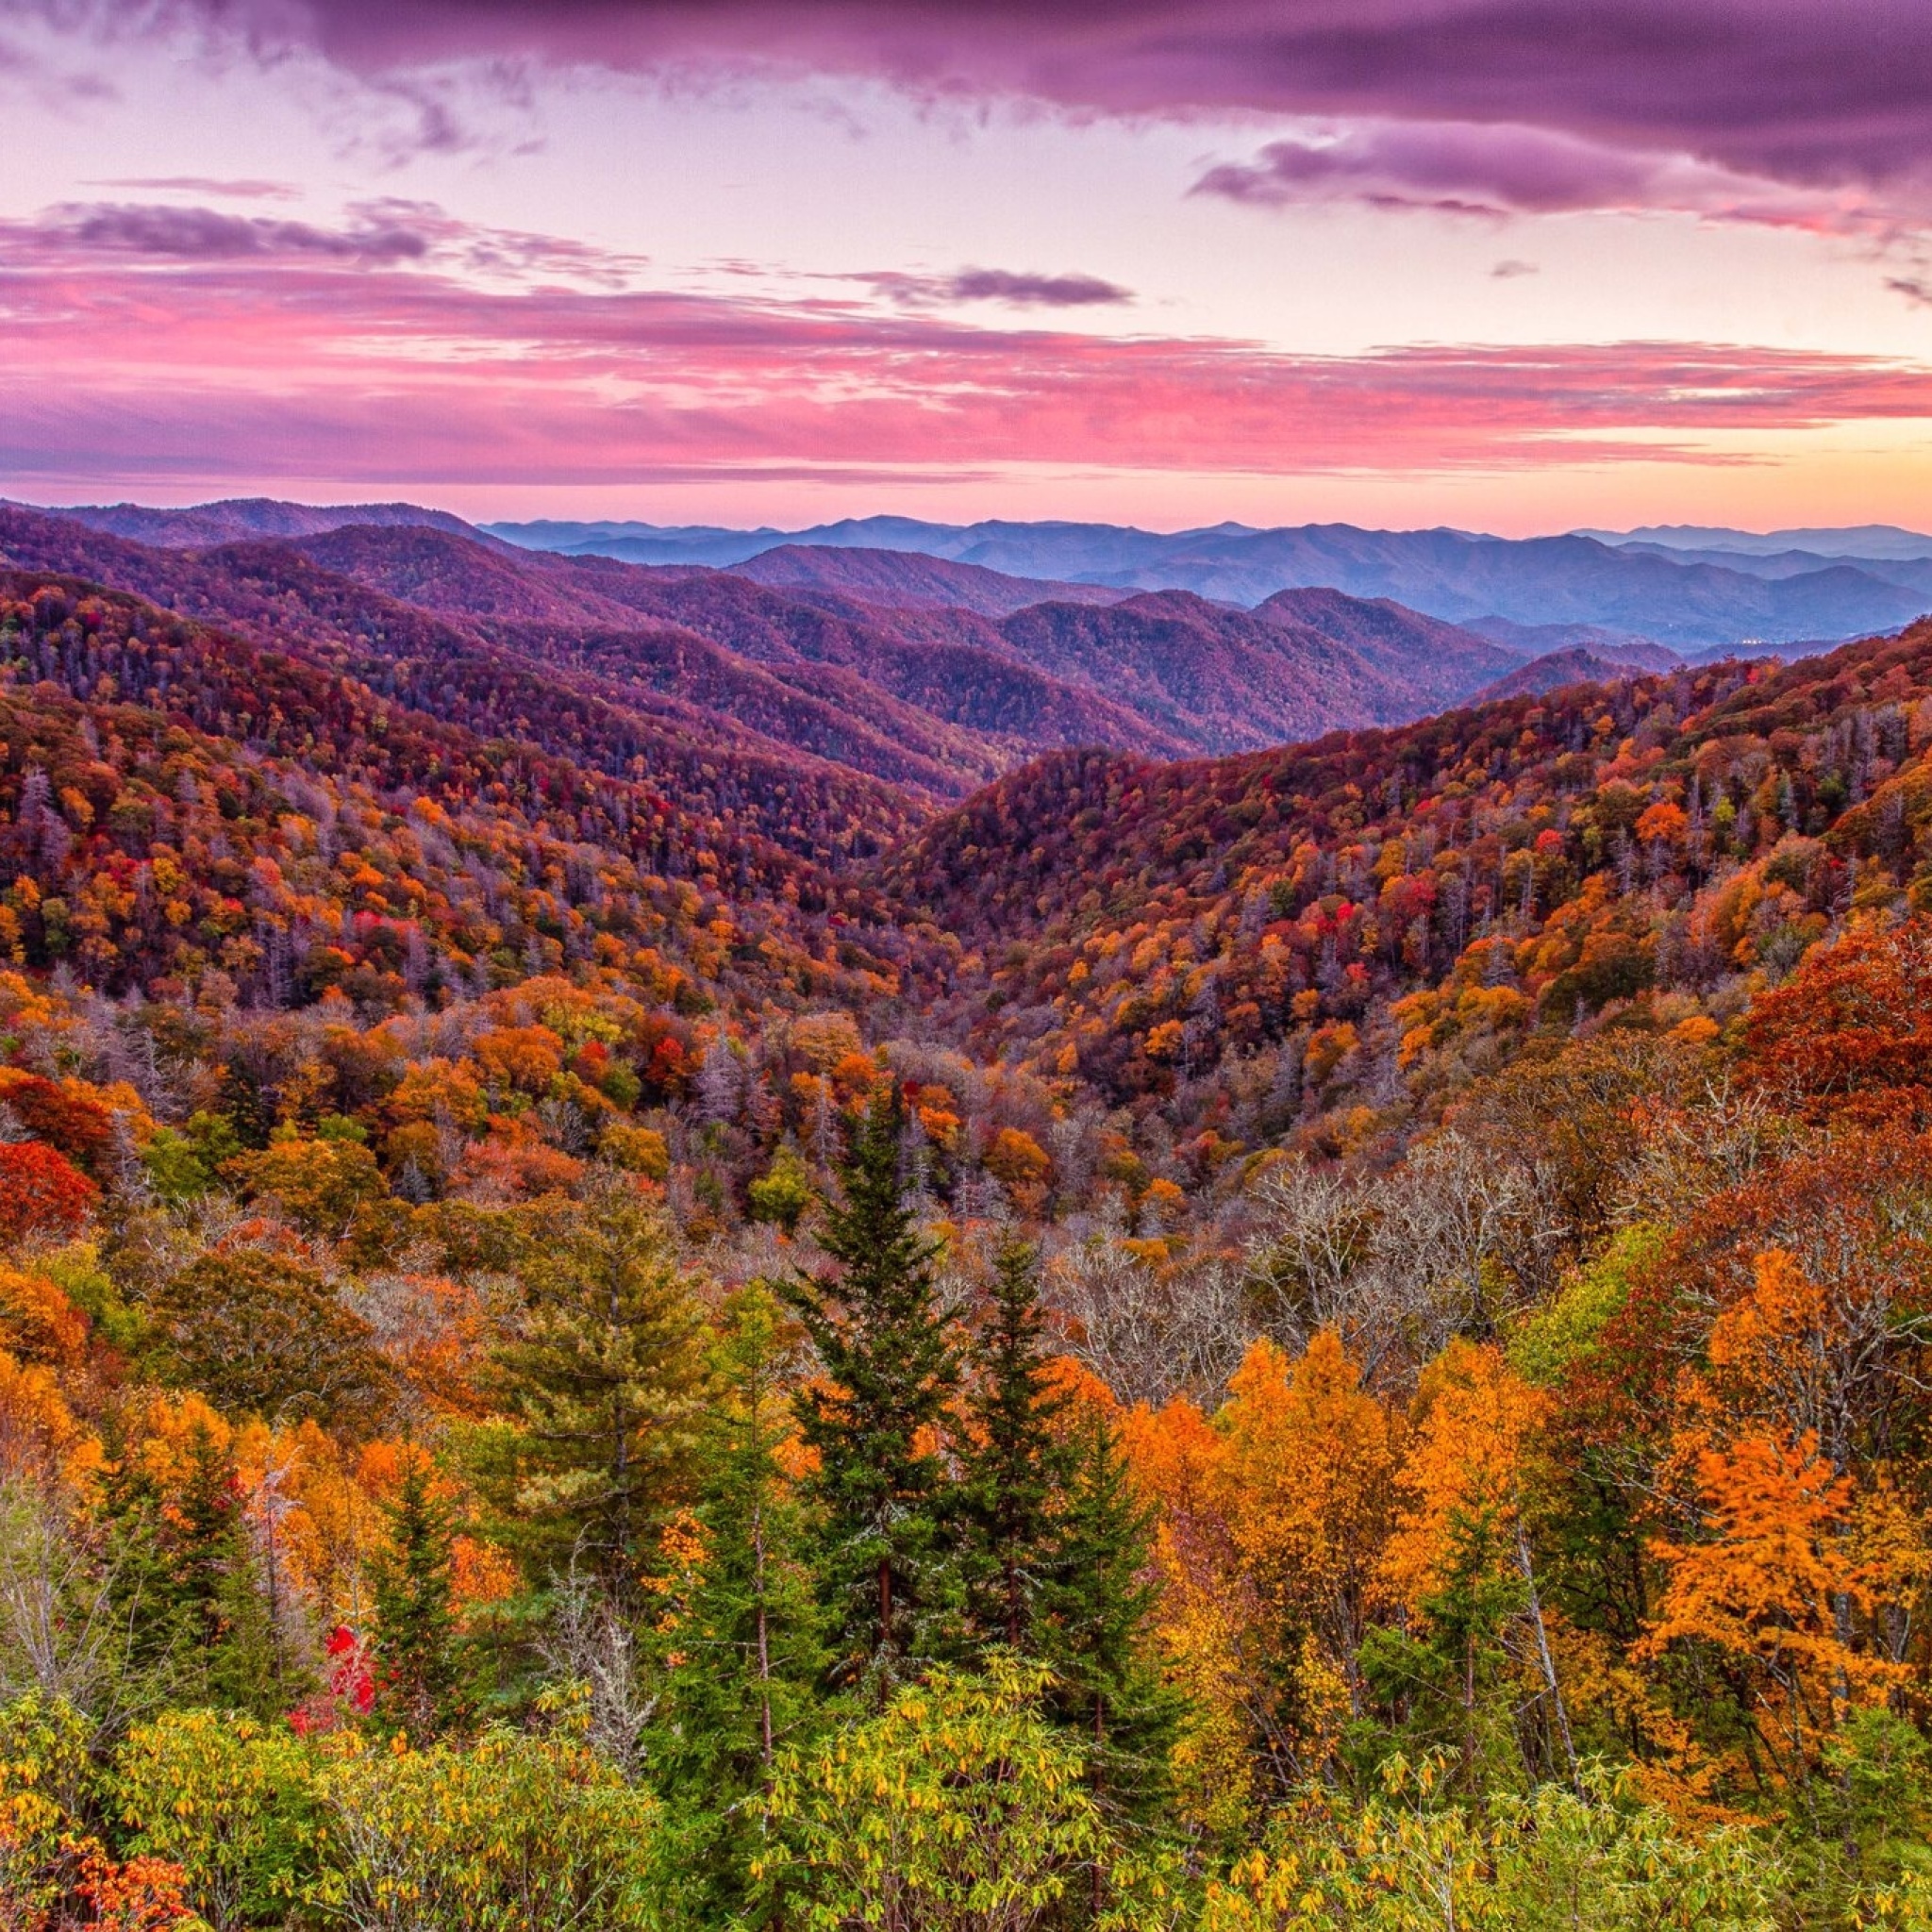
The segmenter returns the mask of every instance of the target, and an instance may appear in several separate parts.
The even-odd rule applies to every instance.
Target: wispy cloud
[[[882,271],[857,278],[905,306],[954,303],[993,302],[1012,307],[1067,308],[1130,304],[1134,297],[1131,290],[1098,276],[1080,273],[1047,274],[971,267],[947,275],[931,276]]]
[[[17,482],[52,477],[333,477],[376,484],[482,481],[580,484],[701,475],[957,472],[1041,461],[1124,469],[1258,474],[1492,470],[1581,461],[1735,461],[1757,436],[1857,421],[1932,420],[1932,367],[1882,358],[1706,343],[1630,342],[1522,348],[1420,344],[1353,356],[1291,356],[1253,342],[1087,335],[1058,326],[976,326],[958,318],[828,302],[791,306],[645,289],[483,284],[423,260],[388,264],[325,250],[125,256],[75,248],[66,226],[0,228],[0,318],[12,352],[0,365],[0,467]]]
[[[1266,144],[1252,160],[1219,164],[1202,175],[1191,192],[1254,206],[1274,207],[1341,200],[1377,207],[1492,218],[1584,212],[1676,213],[1711,221],[1875,236],[1890,232],[1896,222],[1869,192],[1804,186],[1750,175],[1678,154],[1646,151],[1531,125],[1380,121],[1318,125]]]
[[[193,175],[165,175],[161,176],[118,177],[87,182],[87,186],[149,192],[179,192],[231,199],[294,199],[299,192],[291,183],[256,178],[222,178]]]
[[[430,264],[475,275],[513,278],[550,275],[602,287],[621,287],[646,266],[646,258],[604,250],[571,239],[482,225],[454,217],[434,203],[386,197],[354,203],[337,226],[170,203],[62,203],[27,221],[0,222],[0,242],[15,259],[48,267],[64,260],[105,255],[159,271],[188,263],[276,264],[310,260],[380,267]]]
[[[153,204],[65,204],[51,209],[41,225],[41,238],[73,249],[149,258],[212,261],[310,257],[379,262],[420,260],[430,253],[429,237],[402,222],[375,222],[332,230],[299,221],[241,216],[210,208]]]

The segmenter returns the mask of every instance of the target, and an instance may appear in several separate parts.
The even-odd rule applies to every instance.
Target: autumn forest
[[[0,508],[0,1926],[10,1932],[444,1931],[1321,1932],[1342,1928],[1932,1928],[1932,623],[1787,661],[1733,654],[1534,690],[1473,632],[1333,592],[1244,612],[1174,596],[963,608],[792,585],[532,552],[426,525],[174,546]]]

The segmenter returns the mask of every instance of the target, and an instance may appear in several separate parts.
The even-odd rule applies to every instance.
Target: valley
[[[1276,590],[1252,608],[847,545],[724,567],[521,550],[462,525],[253,506],[99,518],[0,510],[0,1485],[15,1524],[0,1574],[130,1621],[115,1678],[91,1679],[64,1636],[45,1654],[77,1713],[124,1677],[156,1701],[92,1746],[128,1823],[51,1814],[161,1910],[229,1881],[169,1806],[206,1760],[220,1807],[266,1775],[377,1851],[291,1845],[288,1884],[312,1904],[400,1850],[368,1807],[410,1802],[408,1778],[478,1779],[476,1805],[577,1821],[529,1851],[558,1887],[628,1886],[637,1925],[664,1924],[663,1857],[697,1927],[734,1923],[764,1881],[744,1815],[796,1848],[803,1896],[841,1868],[815,1813],[850,1751],[916,1764],[931,1724],[1016,1725],[1052,1829],[1089,1833],[1111,1924],[1242,1931],[1298,1855],[1273,1834],[1321,1789],[1334,1910],[1352,1912],[1414,1821],[1479,1844],[1499,1886],[1591,1832],[1737,1897],[1876,1927],[1858,1861],[1804,1822],[1888,1707],[1876,1697],[1796,1744],[1780,1725],[1841,1682],[1917,1682],[1918,1513],[1841,1557],[1827,1524],[1894,1506],[1920,1416],[1932,884],[1932,622],[1798,656],[1691,658],[1595,625],[1471,627],[1327,588]],[[1857,1561],[1844,1617],[1803,1665],[1767,1664],[1760,1632],[1805,1626],[1811,1564]],[[1829,1482],[1831,1519],[1782,1557],[1736,1527],[1742,1508],[1797,1516]],[[1916,1816],[1915,1785],[1858,1824],[1857,1858],[1891,1869]],[[1421,1810],[1357,1780],[1413,1748],[1446,1783]],[[436,1885],[497,1884],[467,1827],[419,1854]],[[990,1871],[1065,1873],[1067,1856],[992,1831]],[[1761,1592],[1747,1629],[1701,1610],[1703,1577]],[[666,1710],[627,1731],[597,1683]],[[1826,1451],[1813,1374],[1825,1374],[1846,1433]],[[0,1658],[1,1713],[44,1693]],[[1502,1806],[1524,1786],[1546,1792],[1535,1834]],[[1744,1822],[1701,1831],[1692,1789]]]

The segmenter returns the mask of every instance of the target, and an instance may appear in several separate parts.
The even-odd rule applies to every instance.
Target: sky
[[[1231,520],[1536,531],[1656,523],[1932,525],[1932,5],[1903,0],[0,0],[0,492],[36,502],[412,499],[478,518],[587,517],[791,526],[842,515],[1108,519],[1166,529]]]

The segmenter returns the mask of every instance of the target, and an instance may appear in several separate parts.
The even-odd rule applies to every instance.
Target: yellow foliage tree
[[[1391,1531],[1395,1447],[1391,1416],[1360,1385],[1359,1372],[1333,1330],[1323,1330],[1292,1363],[1270,1341],[1256,1342],[1230,1384],[1230,1400],[1216,1421],[1224,1445],[1214,1478],[1238,1561],[1268,1609],[1276,1665],[1291,1682],[1288,1747],[1311,1771],[1332,1749],[1342,1723],[1360,1710],[1357,1657],[1374,1596],[1376,1574]]]

